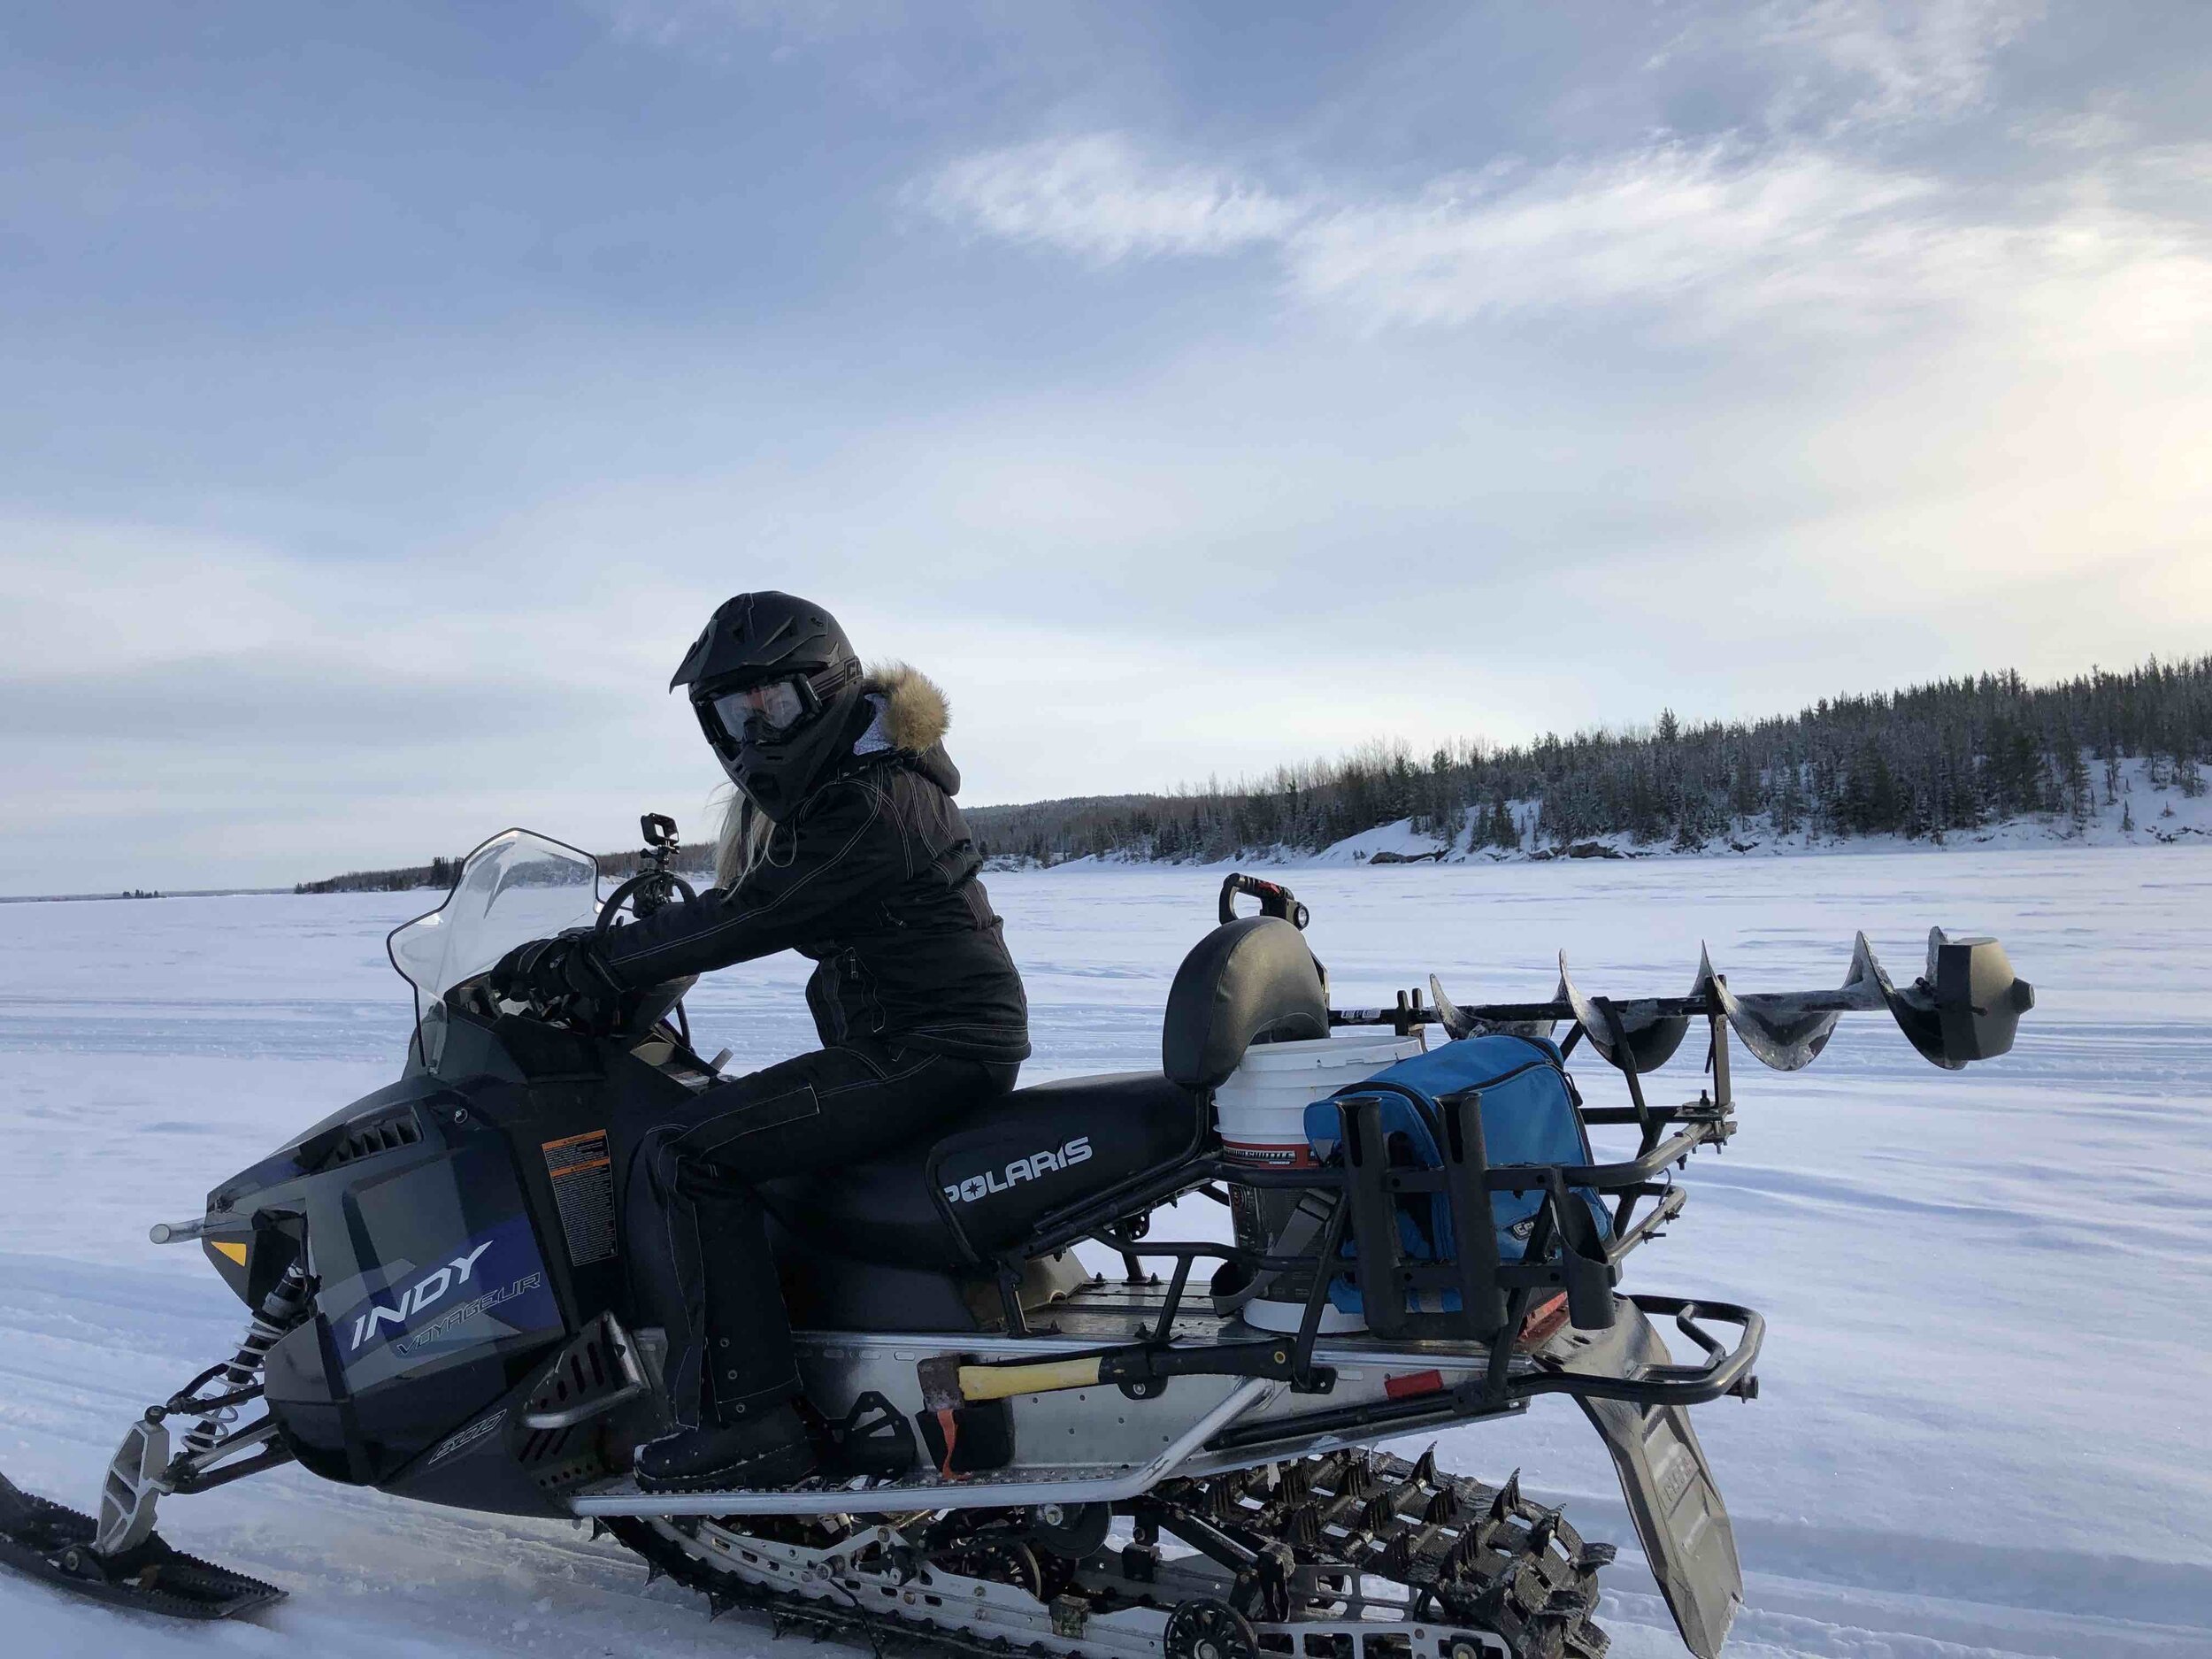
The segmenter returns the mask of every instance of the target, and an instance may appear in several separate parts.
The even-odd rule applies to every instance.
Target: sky
[[[780,587],[829,604],[867,657],[911,660],[947,687],[970,803],[1149,789],[1246,774],[1392,735],[1416,743],[1787,710],[1822,696],[2004,666],[2045,679],[2212,645],[2212,6],[1980,0],[1229,7],[824,0],[555,0],[466,6],[232,4],[12,7],[0,53],[0,894],[272,884],[457,851],[516,821],[599,849],[628,845],[649,808],[704,836],[718,772],[667,679],[710,610],[733,591]]]

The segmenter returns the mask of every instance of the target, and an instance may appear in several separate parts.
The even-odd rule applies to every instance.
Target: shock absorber
[[[252,1318],[234,1356],[224,1366],[219,1379],[219,1392],[235,1392],[253,1385],[262,1371],[268,1351],[301,1320],[311,1294],[303,1262],[296,1260],[265,1299]],[[224,1424],[235,1417],[235,1407],[223,1406],[202,1417],[183,1439],[185,1455],[206,1451],[219,1439]]]

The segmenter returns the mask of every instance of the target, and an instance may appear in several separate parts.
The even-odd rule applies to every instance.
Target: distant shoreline
[[[2212,828],[2191,825],[2175,832],[2147,832],[2124,840],[2053,833],[2004,834],[2025,825],[1990,826],[1984,833],[1935,840],[1878,836],[1842,838],[1815,842],[1734,844],[1718,841],[1695,852],[1663,845],[1639,849],[1594,841],[1536,854],[1504,854],[1487,849],[1441,849],[1410,854],[1386,849],[1377,856],[1340,845],[1317,853],[1283,855],[1280,850],[1248,849],[1240,856],[1218,860],[1148,858],[1125,856],[1084,856],[1047,865],[1016,856],[995,856],[984,862],[986,875],[1144,871],[1217,875],[1233,870],[1263,872],[1433,868],[1455,869],[1617,861],[1659,864],[1731,860],[1746,863],[1855,856],[1938,856],[1948,853],[2069,850],[2089,852],[2195,845],[2212,849]],[[402,887],[227,888],[166,892],[136,896],[165,899],[243,896],[355,896],[380,894],[442,894],[450,890],[445,884]],[[0,896],[0,904],[113,902],[132,897],[128,893]],[[621,873],[601,859],[603,879],[617,879]]]
[[[172,899],[289,895],[296,889],[288,886],[280,887],[167,890],[148,893],[99,893],[0,895],[0,904],[155,901]]]

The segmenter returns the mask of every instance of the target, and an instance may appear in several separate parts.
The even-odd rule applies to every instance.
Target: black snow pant
[[[638,1324],[663,1325],[668,1339],[665,1380],[676,1419],[686,1427],[717,1419],[727,1426],[800,1393],[781,1287],[766,1243],[763,1205],[752,1189],[757,1182],[879,1155],[1010,1090],[1019,1066],[925,1052],[864,1039],[802,1056],[710,1087],[679,1110],[651,1122],[629,1126],[625,1158],[624,1217]]]

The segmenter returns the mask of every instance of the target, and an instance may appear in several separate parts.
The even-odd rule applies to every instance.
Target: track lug
[[[1087,1604],[1079,1596],[1064,1594],[1054,1599],[1048,1605],[1054,1633],[1066,1639],[1080,1639],[1088,1616]]]
[[[1562,1515],[1557,1509],[1545,1510],[1530,1528],[1529,1547],[1532,1553],[1541,1553],[1548,1550],[1561,1524]]]
[[[1495,1495],[1490,1509],[1490,1518],[1494,1521],[1502,1521],[1516,1513],[1521,1501],[1519,1480],[1520,1471],[1517,1469]]]
[[[1347,1474],[1346,1494],[1363,1502],[1374,1495],[1382,1489],[1382,1479],[1371,1464],[1363,1460],[1354,1463]]]

